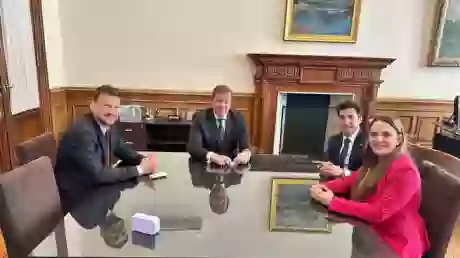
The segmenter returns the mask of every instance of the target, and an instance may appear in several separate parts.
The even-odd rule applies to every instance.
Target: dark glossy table
[[[68,256],[143,257],[201,257],[246,258],[314,257],[318,258],[383,257],[387,258],[396,257],[391,251],[369,227],[356,221],[329,214],[333,221],[331,233],[281,232],[270,232],[268,226],[269,217],[271,177],[311,177],[311,173],[293,173],[282,170],[283,166],[275,163],[284,161],[276,156],[271,161],[268,156],[258,159],[259,166],[263,167],[262,161],[271,162],[278,172],[250,170],[244,168],[226,175],[220,175],[224,170],[215,169],[207,173],[203,164],[191,163],[187,153],[157,153],[159,171],[164,171],[170,175],[167,179],[154,181],[143,179],[138,182],[132,182],[99,188],[87,197],[70,213],[64,219],[66,238],[58,240],[67,242]],[[131,232],[131,216],[139,212],[159,216],[161,220],[161,231],[159,235],[152,237]],[[51,234],[32,254],[39,256],[51,256],[56,255],[54,234]],[[216,181],[226,189],[215,190]],[[304,163],[311,169],[311,164]],[[218,198],[225,195],[229,198]]]

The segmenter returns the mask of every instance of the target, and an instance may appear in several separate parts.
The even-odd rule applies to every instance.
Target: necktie
[[[219,118],[218,121],[218,127],[220,136],[220,140],[223,140],[224,139],[225,131],[224,122],[225,124],[225,119]]]
[[[339,158],[339,166],[343,168],[345,167],[345,163],[348,152],[349,151],[350,143],[351,142],[349,138],[345,138],[342,150],[340,153]]]
[[[111,165],[111,147],[110,138],[110,134],[109,130],[107,130],[104,135],[104,138],[106,146],[105,159],[106,167],[110,167]]]

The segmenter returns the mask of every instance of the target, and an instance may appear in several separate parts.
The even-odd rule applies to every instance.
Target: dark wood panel
[[[147,90],[121,90],[122,102],[125,104],[139,104],[151,109],[160,108],[170,109],[171,108],[178,108],[183,112],[191,112],[211,106],[211,94],[207,92],[189,92],[169,91]],[[89,111],[89,106],[95,88],[83,88],[71,87],[65,88],[53,89],[51,93],[53,116],[53,120],[54,130],[58,135],[63,132],[68,125],[73,121]],[[233,108],[242,113],[248,128],[248,131],[252,131],[252,110],[254,99],[253,94],[245,94],[235,93],[232,104]]]
[[[13,116],[16,127],[18,131],[14,133],[17,135],[15,140],[17,144],[24,141],[41,134],[45,132],[45,129],[41,117],[40,108],[36,108],[31,110],[25,111]]]
[[[396,116],[401,119],[406,131],[414,142],[418,143],[425,146],[430,146],[435,129],[434,123],[445,117],[449,117],[452,112],[453,105],[453,101],[406,99],[396,99],[386,98],[384,99],[378,99],[376,103],[376,113],[380,114]],[[144,105],[154,108],[179,108],[192,111],[210,106],[211,97],[209,93],[168,91],[146,90],[122,90],[123,103],[135,103]],[[53,89],[51,96],[53,120],[53,127],[56,137],[59,137],[73,120],[88,112],[88,108],[94,88],[83,88],[74,87],[68,88]],[[273,137],[266,128],[260,125],[261,113],[254,112],[255,109],[259,109],[262,100],[254,94],[234,94],[233,106],[243,114],[246,123],[253,142],[256,137],[264,138]],[[287,85],[277,90],[292,90],[296,87]],[[274,97],[263,101],[275,101]]]
[[[376,111],[378,114],[395,116],[396,117],[400,117],[407,133],[411,135],[413,142],[425,146],[430,147],[432,143],[432,139],[436,130],[435,124],[445,117],[450,117],[453,110],[453,101],[431,100],[409,99],[388,99],[380,99],[377,104]]]

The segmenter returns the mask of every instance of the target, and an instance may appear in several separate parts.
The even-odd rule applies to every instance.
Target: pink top
[[[392,163],[391,167],[387,170],[385,176],[377,183],[375,192],[369,196],[363,201],[354,201],[336,197],[331,202],[328,209],[342,214],[356,217],[361,219],[370,224],[377,234],[402,258],[421,258],[430,246],[424,222],[419,213],[419,209],[421,201],[421,179],[418,169],[407,155],[403,155]],[[325,184],[329,189],[335,193],[344,194],[348,193],[356,180],[358,173],[356,172],[346,177],[330,181]]]

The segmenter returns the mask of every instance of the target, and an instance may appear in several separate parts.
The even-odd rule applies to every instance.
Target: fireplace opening
[[[337,124],[337,116],[335,108],[340,103],[346,100],[354,100],[354,95],[347,93],[342,93],[338,94],[334,93],[306,92],[279,92],[277,102],[274,142],[273,151],[274,154],[296,154],[307,155],[314,159],[320,159],[324,158],[324,153],[327,147],[327,142],[329,137],[339,132]]]

